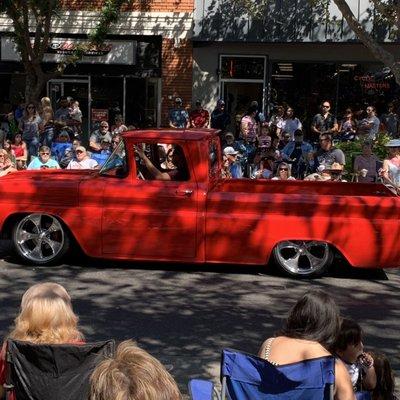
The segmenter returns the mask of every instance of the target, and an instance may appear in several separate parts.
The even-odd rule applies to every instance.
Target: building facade
[[[313,114],[317,112],[320,102],[326,99],[331,101],[333,110],[338,116],[347,107],[363,107],[370,102],[381,108],[398,96],[398,89],[390,72],[374,59],[367,49],[358,41],[333,3],[327,8],[310,6],[309,0],[280,0],[265,3],[265,7],[251,16],[233,2],[226,0],[196,0],[194,16],[193,55],[194,62],[193,79],[193,97],[201,99],[212,110],[218,98],[224,98],[234,121],[236,115],[241,115],[252,100],[257,100],[265,112],[271,111],[276,104],[288,104],[295,108],[296,115],[308,124]],[[386,48],[395,53],[399,53],[398,44],[393,43],[392,32],[383,24],[376,22],[370,0],[348,0],[348,4],[357,18]]]
[[[190,39],[193,19],[193,0],[138,0],[125,7],[118,22],[112,29],[103,47],[84,55],[83,59],[74,66],[68,66],[63,75],[49,81],[43,94],[50,97],[55,108],[60,96],[70,96],[79,101],[84,116],[83,127],[89,132],[97,120],[106,117],[112,125],[115,114],[122,114],[127,124],[139,127],[164,125],[168,110],[172,105],[174,96],[182,97],[186,103],[190,104],[192,93],[192,43]],[[45,68],[50,70],[79,44],[88,40],[88,36],[96,27],[103,1],[74,0],[65,2],[60,18],[54,20],[52,27],[52,39],[45,56]],[[11,21],[4,15],[0,15],[0,38],[1,42],[0,65],[0,103],[4,104],[10,102],[15,105],[22,100],[24,92],[24,75],[20,59],[10,35]]]

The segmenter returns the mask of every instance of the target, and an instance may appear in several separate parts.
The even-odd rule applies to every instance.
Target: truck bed
[[[259,180],[247,179],[233,179],[220,181],[216,186],[213,191],[222,192],[250,193],[287,194],[322,195],[376,197],[399,197],[383,184],[375,184],[340,182],[297,181],[292,180],[288,181],[278,181],[258,179]]]

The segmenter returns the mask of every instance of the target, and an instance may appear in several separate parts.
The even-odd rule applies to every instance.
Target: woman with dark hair
[[[321,291],[315,290],[305,293],[291,310],[287,319],[285,326],[278,336],[267,339],[262,345],[259,352],[259,357],[263,358],[274,365],[279,366],[290,364],[332,355],[329,350],[335,341],[340,328],[340,316],[338,307],[332,297]],[[353,389],[349,375],[342,361],[337,360],[335,371],[335,400],[355,400]]]
[[[376,374],[377,382],[375,388],[372,392],[372,400],[398,400],[395,389],[395,377],[388,358],[384,354],[378,353],[371,353],[373,360]]]
[[[41,127],[42,121],[34,103],[28,103],[25,109],[23,117],[20,121],[19,128],[22,133],[22,139],[26,144],[28,149],[29,157],[33,156],[37,156],[39,145],[39,131]]]

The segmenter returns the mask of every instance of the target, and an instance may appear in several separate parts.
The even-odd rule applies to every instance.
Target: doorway
[[[62,96],[71,97],[79,102],[79,105],[82,112],[82,124],[83,140],[87,142],[90,131],[89,119],[90,113],[90,77],[86,77],[79,79],[69,79],[67,78],[50,80],[47,85],[47,92],[51,102],[54,111],[56,111],[59,106],[59,101]]]
[[[237,129],[241,118],[247,110],[252,101],[258,101],[259,106],[263,106],[264,87],[263,83],[239,82],[223,82],[222,88],[223,90],[223,98],[225,99],[227,110],[231,116],[231,124],[230,129]]]

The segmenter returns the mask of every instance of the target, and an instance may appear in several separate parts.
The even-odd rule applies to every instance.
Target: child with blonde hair
[[[98,365],[92,375],[91,380],[90,400],[181,400],[181,395],[175,381],[162,364],[148,353],[139,347],[132,341],[129,340],[121,343],[118,347],[115,357],[105,360]]]

